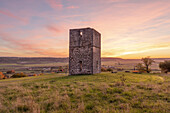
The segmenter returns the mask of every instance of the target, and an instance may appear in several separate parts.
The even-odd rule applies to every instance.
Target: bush
[[[107,71],[113,71],[113,69],[109,68],[108,67]]]
[[[165,73],[170,72],[170,59],[169,61],[165,61],[160,63],[159,66],[160,67],[162,72]]]
[[[12,74],[12,78],[16,78],[27,77],[27,75],[23,73],[17,73],[13,75]]]
[[[0,79],[5,79],[5,75],[1,72],[0,73]]]
[[[14,74],[15,72],[15,70],[11,70],[6,72],[8,74]]]
[[[105,69],[107,68],[102,67],[101,66],[101,71],[104,72],[108,71]]]
[[[141,64],[143,63],[138,63],[136,66],[138,71],[141,73],[145,72],[145,67]]]

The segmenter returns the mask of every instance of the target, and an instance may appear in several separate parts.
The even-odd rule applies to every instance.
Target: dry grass
[[[100,73],[102,74],[91,75],[73,76],[69,76],[62,74],[52,74],[35,77],[29,77],[16,79],[0,80],[0,113],[21,112],[35,113],[56,112],[68,112],[72,113],[91,112],[125,112],[129,113],[134,112],[146,112],[161,113],[170,111],[170,76],[160,76],[152,74],[141,74],[121,73],[114,74],[108,73]],[[122,77],[124,77],[125,81],[122,81]],[[121,76],[123,74],[126,76]]]

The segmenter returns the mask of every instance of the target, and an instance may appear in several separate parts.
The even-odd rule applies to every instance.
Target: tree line
[[[151,68],[150,67],[155,61],[148,56],[149,57],[146,57],[141,59],[142,63],[138,63],[137,66],[136,66],[139,72],[145,72],[150,73],[151,72]],[[170,60],[165,60],[164,62],[160,62],[159,64],[159,68],[160,68],[162,73],[166,73],[170,72]]]

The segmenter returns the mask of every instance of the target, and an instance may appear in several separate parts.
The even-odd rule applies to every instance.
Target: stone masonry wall
[[[101,34],[94,30],[93,35],[93,74],[98,73],[102,72],[101,71]]]
[[[82,29],[71,29],[70,32],[70,37],[69,54],[69,75],[85,74],[89,74],[100,73],[101,67],[100,68],[101,63],[100,56],[100,34],[93,29],[89,28],[86,28]],[[99,39],[94,39],[95,37]],[[97,66],[96,64],[97,62]]]

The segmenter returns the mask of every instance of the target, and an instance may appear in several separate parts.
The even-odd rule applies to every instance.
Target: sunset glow
[[[102,57],[109,57],[132,58],[140,58],[144,57],[149,56],[156,58],[170,58],[170,0],[10,0],[0,0],[0,57],[4,56],[17,57],[68,57],[69,37],[69,29],[76,28],[83,28],[89,27],[94,28],[102,34]]]

